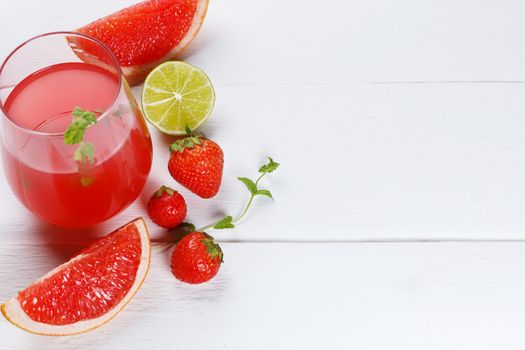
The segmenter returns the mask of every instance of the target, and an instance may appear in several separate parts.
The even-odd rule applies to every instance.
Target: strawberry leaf
[[[181,152],[185,149],[177,142],[175,142],[171,144],[169,149],[171,153],[178,151],[176,152]]]
[[[155,196],[157,197],[161,197],[164,193],[166,193],[171,196],[173,196],[175,192],[174,190],[169,187],[162,185],[159,190],[155,192]]]
[[[223,254],[222,250],[219,245],[214,241],[213,237],[209,236],[210,235],[205,235],[205,237],[202,241],[203,244],[206,248],[207,253],[209,254],[211,258],[219,258],[221,263],[225,262],[224,261],[223,258]]]
[[[175,142],[170,145],[170,153],[177,152],[182,152],[187,148],[193,148],[197,145],[201,145],[202,143],[200,136],[190,136],[183,139],[175,141]]]
[[[191,138],[191,142],[192,142],[197,145],[201,145],[202,143],[199,137],[196,136]]]

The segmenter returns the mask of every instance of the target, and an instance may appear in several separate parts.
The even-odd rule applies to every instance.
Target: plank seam
[[[367,81],[324,83],[303,82],[295,83],[291,82],[271,83],[224,83],[214,84],[217,86],[229,87],[272,86],[341,86],[364,85],[428,85],[451,84],[506,84],[524,84],[525,80],[415,80],[413,81]]]

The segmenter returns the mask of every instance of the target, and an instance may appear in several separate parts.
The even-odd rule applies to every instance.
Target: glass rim
[[[122,78],[123,73],[118,60],[114,54],[109,48],[108,46],[98,39],[82,33],[67,31],[56,31],[42,34],[27,39],[10,52],[0,66],[0,80],[5,67],[10,60],[19,50],[32,42],[42,38],[61,35],[64,36],[74,36],[83,38],[93,42],[107,52],[117,70],[118,80],[118,85],[113,100],[110,105],[110,107],[103,112],[96,120],[100,121],[108,115],[109,109],[115,105],[122,89],[123,77]],[[4,103],[0,100],[0,111],[3,115],[3,118],[7,119],[10,124],[24,132],[32,135],[52,137],[55,136],[63,136],[66,132],[44,132],[31,129],[22,126],[12,120],[4,107]]]

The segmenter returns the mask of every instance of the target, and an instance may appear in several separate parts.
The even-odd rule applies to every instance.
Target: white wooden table
[[[189,203],[190,221],[205,224],[225,213],[237,214],[245,194],[236,176],[251,176],[267,154],[275,157],[283,166],[265,182],[278,200],[259,199],[255,212],[237,229],[220,235],[226,261],[217,278],[207,285],[190,286],[177,282],[169,271],[166,254],[155,252],[147,282],[129,306],[110,324],[84,335],[62,338],[31,336],[0,319],[0,349],[391,349],[523,349],[525,345],[525,44],[525,2],[518,0],[465,0],[274,1],[212,0],[204,27],[185,59],[207,71],[217,90],[216,112],[204,131],[222,144],[226,155],[224,183],[218,198],[202,202],[182,189]],[[144,215],[144,201],[162,183],[176,186],[165,171],[168,139],[152,129],[155,145],[154,168],[142,199],[120,215],[92,230],[77,232],[53,228],[34,219],[13,197],[3,177],[0,181],[0,299],[5,299],[66,259],[85,244],[137,216]],[[2,59],[21,41],[40,33],[74,28],[130,4],[133,0],[91,1],[50,0],[0,1],[0,55]],[[150,224],[154,237],[162,232]]]

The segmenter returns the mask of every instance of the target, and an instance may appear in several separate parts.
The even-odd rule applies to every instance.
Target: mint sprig
[[[90,143],[85,143],[81,141],[79,146],[75,152],[74,157],[75,160],[80,163],[84,163],[86,159],[88,160],[91,165],[94,163],[94,148],[92,144]]]
[[[280,164],[276,162],[270,157],[268,157],[268,163],[267,163],[260,167],[259,171],[260,175],[255,181],[245,177],[240,177],[237,179],[244,184],[250,193],[250,197],[245,207],[239,216],[234,219],[232,216],[226,216],[217,222],[198,230],[202,232],[208,229],[228,229],[235,228],[236,224],[243,220],[250,208],[254,200],[258,196],[265,196],[273,199],[272,193],[266,189],[259,189],[259,183],[266,175],[275,171],[280,165]]]
[[[92,125],[96,124],[97,120],[96,116],[93,112],[85,110],[80,107],[75,107],[72,113],[73,118],[71,123],[64,133],[64,143],[71,145],[80,144],[75,152],[74,158],[79,164],[84,165],[88,161],[92,166],[94,163],[94,147],[91,143],[87,143],[83,141],[86,129]]]
[[[255,181],[245,177],[240,177],[238,178],[246,187],[250,193],[250,197],[246,205],[240,215],[235,218],[229,215],[214,223],[196,230],[194,224],[184,223],[170,232],[175,235],[175,239],[167,242],[162,242],[164,249],[168,249],[185,235],[191,232],[204,232],[211,229],[215,229],[218,230],[235,228],[238,223],[246,216],[255,198],[259,196],[264,196],[274,199],[272,194],[268,189],[259,189],[259,182],[268,174],[277,170],[280,164],[276,162],[270,157],[268,157],[268,162],[260,167],[259,170],[260,175],[258,177]],[[209,241],[206,245],[210,254],[219,254],[222,262],[222,252],[216,243],[213,242],[213,238],[208,235],[207,237],[211,239],[212,245]]]

